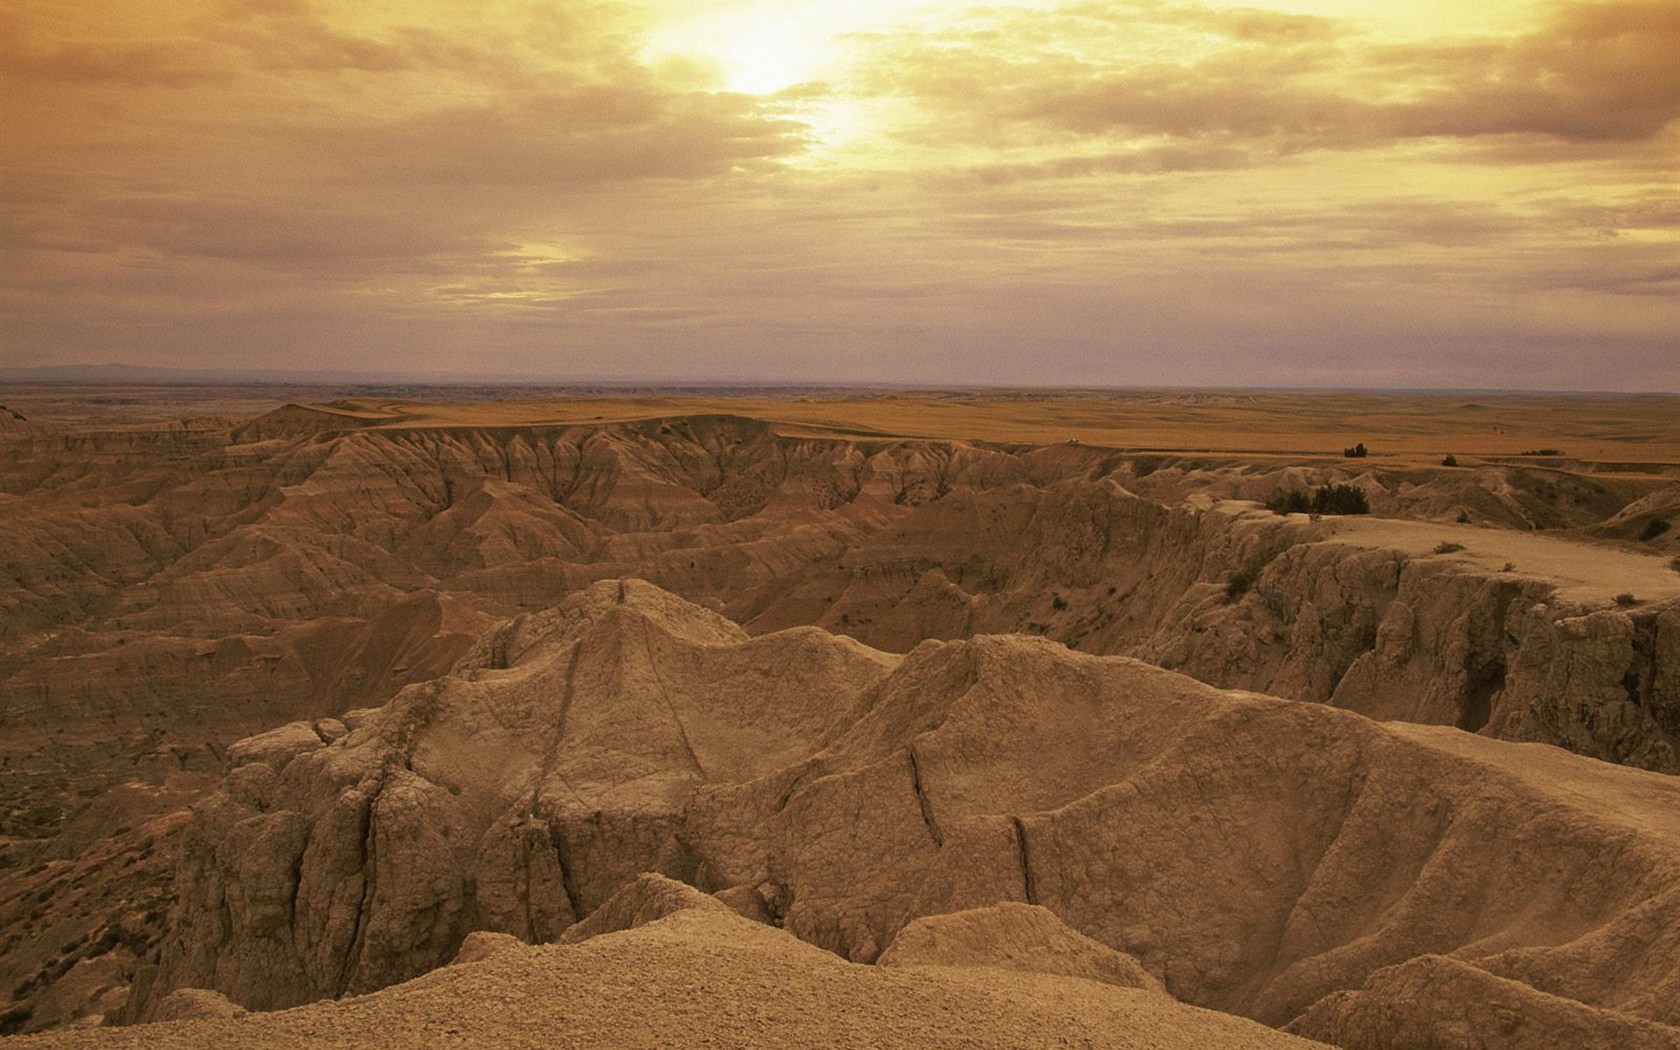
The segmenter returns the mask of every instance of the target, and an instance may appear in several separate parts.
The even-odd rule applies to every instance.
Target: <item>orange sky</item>
[[[1300,0],[1261,6],[1169,0],[969,3],[850,0],[441,3],[436,0],[9,0],[0,16],[0,366],[117,360],[165,366],[443,371],[569,379],[1455,387],[1680,390],[1680,0],[1381,4]]]

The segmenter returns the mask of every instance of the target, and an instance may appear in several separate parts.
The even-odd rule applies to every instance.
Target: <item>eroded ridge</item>
[[[136,1013],[180,987],[211,987],[243,1006],[270,1008],[387,986],[442,966],[472,930],[500,930],[531,941],[559,935],[645,871],[663,872],[845,958],[872,962],[917,919],[1011,901],[1038,905],[1084,937],[1134,958],[1176,998],[1356,1046],[1381,1046],[1381,1026],[1495,1025],[1504,1014],[1467,1008],[1468,989],[1506,988],[1505,1000],[1606,1032],[1631,1027],[1667,1035],[1680,1020],[1680,784],[1669,777],[1443,728],[1379,722],[1327,706],[1222,690],[1131,659],[1078,654],[1047,640],[1003,636],[923,644],[901,659],[810,628],[752,638],[725,620],[643,583],[607,581],[487,639],[451,675],[357,716],[347,737],[244,764],[195,812],[182,873],[180,926]],[[1418,980],[1456,993],[1437,998],[1392,992]],[[535,820],[553,851],[534,850],[522,830]]]

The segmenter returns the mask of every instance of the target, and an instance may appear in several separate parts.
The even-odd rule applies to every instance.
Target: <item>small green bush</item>
[[[1348,448],[1344,448],[1344,458],[1364,458],[1368,456],[1368,451],[1366,446],[1362,442]]]
[[[1449,454],[1440,462],[1443,467],[1456,467],[1459,465],[1455,455]]]
[[[1472,522],[1472,518],[1467,510],[1461,510],[1456,519],[1457,523],[1462,524],[1469,524]]]
[[[1638,603],[1638,599],[1630,592],[1624,592],[1615,596],[1615,603],[1619,606],[1631,606]]]
[[[1463,544],[1450,541],[1441,541],[1434,549],[1434,553],[1439,554],[1448,554],[1466,550]]]

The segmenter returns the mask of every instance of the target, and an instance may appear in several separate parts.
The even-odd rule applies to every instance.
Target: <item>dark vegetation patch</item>
[[[1355,485],[1333,483],[1316,489],[1310,496],[1305,492],[1299,490],[1277,494],[1266,502],[1267,508],[1278,514],[1307,513],[1338,515],[1351,515],[1368,514],[1370,510],[1369,501],[1364,491]]]

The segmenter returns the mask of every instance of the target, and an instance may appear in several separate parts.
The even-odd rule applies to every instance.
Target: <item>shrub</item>
[[[1310,510],[1312,500],[1303,492],[1297,490],[1286,493],[1280,493],[1274,496],[1265,503],[1266,507],[1276,513],[1282,515],[1294,513],[1304,513]]]
[[[1637,604],[1638,600],[1631,592],[1624,592],[1616,595],[1614,601],[1619,606],[1631,606]]]
[[[1450,541],[1441,541],[1434,549],[1434,553],[1439,554],[1448,554],[1466,550],[1463,544]]]
[[[1354,485],[1332,484],[1316,489],[1310,498],[1302,491],[1293,491],[1275,496],[1266,503],[1267,508],[1278,514],[1307,513],[1342,515],[1368,514],[1370,509],[1368,498],[1362,489]]]
[[[1225,593],[1227,600],[1232,601],[1239,599],[1250,590],[1254,582],[1254,577],[1250,572],[1240,570],[1230,577],[1225,588]]]
[[[1349,458],[1365,458],[1368,454],[1367,447],[1361,442],[1352,447],[1344,448],[1344,457]]]
[[[1539,449],[1526,450],[1520,453],[1521,456],[1560,456],[1564,454],[1561,450],[1553,448],[1543,448]]]
[[[1680,555],[1677,555],[1670,561],[1669,566],[1675,572],[1680,573]]]
[[[1313,509],[1319,513],[1332,514],[1368,514],[1370,509],[1368,498],[1363,490],[1353,485],[1332,484],[1319,489],[1314,495]]]
[[[1461,510],[1456,519],[1457,523],[1462,524],[1469,524],[1472,522],[1472,518],[1467,510]]]
[[[1672,527],[1671,522],[1661,518],[1654,518],[1649,521],[1639,538],[1642,541],[1649,541],[1657,538],[1668,532]]]
[[[1228,601],[1235,601],[1247,593],[1258,581],[1266,569],[1282,552],[1282,548],[1258,551],[1248,558],[1243,566],[1233,573],[1227,582],[1225,594]]]
[[[1443,467],[1456,467],[1459,465],[1455,455],[1449,454],[1440,462]]]

